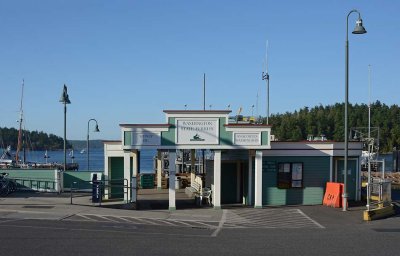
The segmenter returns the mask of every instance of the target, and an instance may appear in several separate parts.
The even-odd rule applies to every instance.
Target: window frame
[[[304,163],[302,162],[278,162],[277,165],[277,188],[282,189],[300,189],[304,188]],[[294,172],[294,168],[298,168],[296,172]],[[293,177],[294,174],[298,176]],[[294,186],[293,184],[299,184]]]

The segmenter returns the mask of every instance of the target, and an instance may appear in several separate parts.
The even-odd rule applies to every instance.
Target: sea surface
[[[154,173],[154,157],[156,154],[156,150],[141,150],[140,153],[140,173]],[[90,149],[90,152],[89,161],[90,159],[89,168],[90,171],[104,171],[104,149]],[[87,152],[81,153],[79,151],[75,151],[68,150],[66,158],[68,163],[78,163],[79,167],[78,171],[84,171],[88,170],[87,165]],[[26,151],[26,161],[29,162],[46,163],[46,151]],[[47,151],[47,162],[50,163],[50,162],[63,163],[64,159],[64,153],[61,149],[60,151]],[[23,157],[23,152],[20,153],[20,159],[24,158]],[[16,152],[12,152],[13,154]]]
[[[155,173],[154,161],[154,157],[156,156],[156,150],[140,150],[140,173]],[[104,149],[91,149],[89,158],[90,162],[89,167],[90,171],[104,171]],[[79,164],[79,171],[87,171],[87,156],[86,152],[81,154],[80,151],[75,151],[67,150],[67,163],[71,163],[73,162]],[[46,151],[26,151],[26,161],[31,162],[46,163],[46,159],[45,157]],[[64,155],[62,150],[58,151],[47,151],[47,162],[63,163]],[[385,160],[385,171],[388,172],[392,171],[393,163],[393,156],[391,152],[387,154],[380,154],[377,160]],[[22,159],[24,153],[20,152],[20,158]],[[0,153],[2,153],[1,149]],[[12,152],[13,154],[16,152]]]
[[[385,172],[389,172],[393,171],[393,155],[392,153],[388,153],[386,154],[381,154],[378,156],[378,160],[384,160],[385,164]]]

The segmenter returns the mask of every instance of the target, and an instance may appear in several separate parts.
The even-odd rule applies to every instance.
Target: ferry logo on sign
[[[195,135],[194,135],[192,139],[189,141],[204,141],[204,139],[200,138],[201,137],[197,134]]]

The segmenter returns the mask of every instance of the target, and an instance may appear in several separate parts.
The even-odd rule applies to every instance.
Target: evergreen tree
[[[344,141],[344,103],[337,103],[333,105],[324,106],[320,105],[313,108],[305,107],[295,111],[293,113],[287,112],[283,114],[273,114],[270,118],[270,123],[272,126],[272,132],[279,141],[297,141],[306,140],[308,135],[318,136],[324,134],[328,140],[339,141]],[[380,152],[390,152],[395,147],[399,148],[400,144],[400,109],[398,105],[388,106],[377,101],[371,105],[371,127],[379,127],[379,132]],[[362,128],[367,129],[368,125],[368,105],[364,104],[348,104],[348,128]]]
[[[24,130],[23,133],[23,142],[25,147],[31,150],[59,150],[63,149],[64,142],[63,138],[60,137],[53,134],[47,134],[43,132],[34,131],[30,131]],[[16,149],[18,142],[18,130],[14,128],[8,128],[0,128],[0,148],[5,148],[10,145],[12,149]],[[72,148],[71,144],[67,140],[67,148]]]

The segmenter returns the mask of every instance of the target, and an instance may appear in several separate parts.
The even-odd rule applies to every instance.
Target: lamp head
[[[94,131],[95,132],[100,132],[100,131],[97,124],[96,125]]]
[[[367,33],[367,32],[363,26],[362,20],[360,17],[356,22],[356,26],[353,32],[351,33],[356,34],[363,34]]]
[[[67,104],[70,104],[71,103],[69,99],[69,96],[67,92],[67,87],[68,86],[64,85],[62,94],[59,101],[60,102]]]

